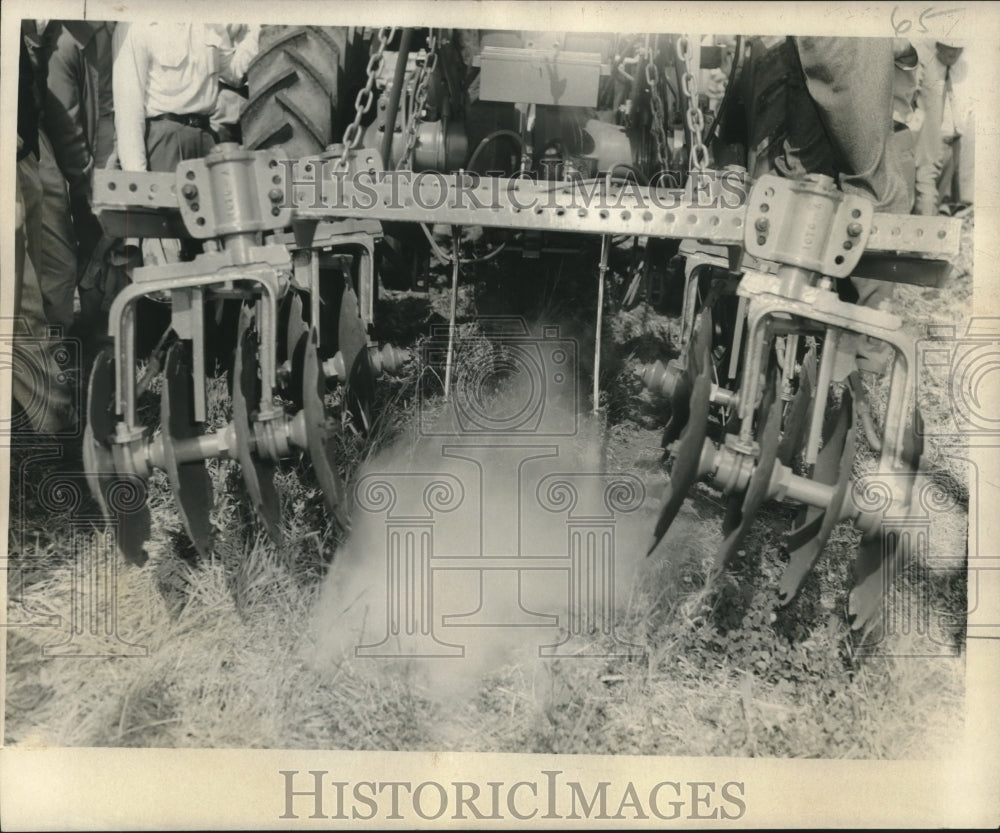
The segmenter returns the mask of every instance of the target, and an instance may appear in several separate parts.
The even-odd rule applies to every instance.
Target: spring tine
[[[852,395],[849,388],[845,388],[838,412],[834,431],[819,453],[814,470],[814,480],[836,486],[832,500],[824,510],[817,510],[809,515],[809,522],[801,526],[790,535],[789,560],[779,584],[778,596],[780,605],[787,605],[795,598],[805,578],[817,559],[834,527],[840,520],[842,505],[850,477],[855,451],[855,418]],[[815,535],[806,536],[815,529]]]
[[[277,544],[281,545],[280,518],[280,501],[274,481],[275,467],[273,461],[262,459],[255,449],[252,415],[260,409],[261,386],[258,374],[258,340],[253,329],[254,317],[248,304],[244,303],[241,309],[234,363],[234,381],[232,395],[233,419],[237,442],[235,451],[247,491],[256,514],[261,519],[270,538]]]
[[[165,381],[161,404],[162,436],[165,466],[178,510],[190,539],[201,556],[206,558],[211,548],[212,530],[210,512],[214,504],[214,494],[211,480],[203,460],[179,462],[176,455],[175,443],[195,436],[199,433],[193,421],[194,395],[193,385],[201,381],[194,379],[185,357],[186,344],[179,340],[168,349],[164,370]]]

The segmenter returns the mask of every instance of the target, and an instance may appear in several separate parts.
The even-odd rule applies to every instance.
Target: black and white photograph
[[[743,4],[456,2],[144,3],[6,2],[2,24],[3,161],[0,170],[0,460],[5,516],[0,824],[7,830],[385,827],[996,826],[1000,810],[1000,561],[995,513],[1000,442],[1000,317],[996,273],[1000,8],[994,4]]]

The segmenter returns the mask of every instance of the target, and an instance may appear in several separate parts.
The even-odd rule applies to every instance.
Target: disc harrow
[[[890,262],[897,277],[902,263],[945,262],[959,252],[958,220],[875,214],[866,198],[843,194],[827,176],[794,181],[766,175],[751,185],[741,173],[741,205],[699,200],[691,188],[677,191],[608,183],[605,198],[614,208],[582,207],[571,183],[517,181],[517,187],[492,188],[488,210],[468,204],[468,185],[442,177],[409,179],[405,199],[399,199],[400,181],[379,178],[383,166],[377,150],[331,146],[323,156],[291,162],[279,150],[249,151],[224,143],[203,159],[183,161],[174,175],[99,170],[95,175],[95,208],[109,235],[186,236],[203,242],[205,251],[190,261],[134,270],[133,281],[115,300],[110,317],[114,349],[99,356],[91,376],[85,449],[96,496],[116,477],[166,472],[191,542],[203,554],[212,546],[212,486],[204,461],[215,458],[238,461],[250,501],[270,537],[281,541],[281,504],[274,480],[283,460],[305,455],[321,489],[328,515],[344,527],[349,521],[338,448],[342,431],[372,429],[377,377],[402,367],[407,352],[371,340],[375,298],[374,247],[385,221],[597,234],[679,239],[686,260],[680,357],[639,370],[646,384],[669,401],[670,418],[663,436],[672,471],[649,551],[656,549],[697,480],[706,479],[726,495],[722,539],[712,573],[724,571],[766,501],[791,501],[800,513],[788,540],[789,561],[778,592],[783,605],[794,599],[837,522],[850,519],[864,531],[850,606],[855,627],[866,627],[877,614],[887,562],[905,557],[894,537],[883,533],[881,516],[855,504],[852,488],[859,338],[876,339],[892,348],[891,383],[880,440],[879,471],[893,475],[892,511],[904,515],[919,459],[919,415],[913,412],[915,349],[896,315],[839,301],[835,283],[858,274],[878,277],[879,264]],[[174,340],[166,353],[160,427],[138,423],[134,302],[146,296],[169,297]],[[207,431],[204,305],[221,298],[242,304],[231,379],[232,419],[224,426]],[[150,528],[148,508],[131,518],[121,544],[127,558],[139,562]],[[369,176],[361,188],[352,177],[361,170]]]

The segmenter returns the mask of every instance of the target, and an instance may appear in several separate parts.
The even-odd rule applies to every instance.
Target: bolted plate
[[[261,385],[259,376],[258,341],[253,326],[256,319],[246,303],[241,308],[234,365],[234,382],[232,395],[233,419],[237,442],[236,457],[239,462],[245,485],[255,511],[273,541],[280,545],[282,540],[280,529],[280,500],[274,483],[275,465],[273,461],[262,460],[254,448],[253,417],[260,405]]]
[[[327,509],[342,527],[346,529],[348,525],[343,484],[338,473],[331,438],[334,429],[328,424],[324,402],[326,381],[318,356],[318,334],[314,328],[307,339],[305,347],[302,397],[304,410],[307,445],[313,469],[322,491]]]
[[[203,459],[180,463],[177,456],[176,444],[200,434],[193,420],[193,372],[186,359],[187,342],[181,341],[174,343],[168,350],[164,367],[164,386],[161,402],[162,441],[165,467],[178,510],[190,539],[201,556],[206,557],[211,547],[212,530],[210,512],[215,503],[211,481]]]
[[[779,583],[778,598],[780,605],[785,606],[795,598],[805,578],[817,559],[834,527],[839,520],[855,454],[855,436],[853,399],[849,388],[845,388],[831,432],[824,431],[824,444],[818,455],[813,474],[815,481],[835,486],[833,497],[825,509],[810,507],[800,514],[800,525],[789,534],[789,561]]]

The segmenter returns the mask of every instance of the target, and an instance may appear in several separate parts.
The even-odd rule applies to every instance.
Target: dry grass
[[[215,555],[205,564],[190,559],[163,477],[150,480],[153,527],[150,562],[143,568],[120,567],[117,632],[124,641],[146,648],[146,656],[129,658],[44,658],[41,647],[62,637],[58,627],[8,629],[6,743],[21,745],[422,749],[531,752],[879,758],[933,757],[945,754],[961,732],[964,662],[958,647],[929,658],[904,656],[914,639],[893,635],[884,656],[863,657],[842,616],[856,533],[839,527],[800,600],[787,613],[774,613],[774,588],[782,566],[781,537],[791,520],[788,511],[773,506],[764,513],[727,578],[717,588],[705,588],[707,565],[719,540],[720,495],[699,487],[654,559],[641,559],[617,609],[616,635],[641,650],[625,656],[538,660],[530,643],[503,646],[486,663],[452,666],[415,661],[376,661],[357,658],[348,651],[318,659],[317,613],[329,564],[345,541],[325,519],[319,494],[306,465],[291,461],[280,472],[285,544],[275,548],[248,512],[236,464],[210,464],[217,495]],[[674,333],[671,321],[641,307],[608,321],[620,355],[608,391],[604,457],[609,470],[639,473],[647,484],[647,505],[619,528],[622,551],[641,552],[667,479],[658,460],[660,415],[656,403],[640,397],[627,371],[631,362],[650,359]],[[37,621],[71,612],[67,520],[43,512],[27,494],[21,517],[29,547],[11,553],[25,580],[23,592],[11,591]],[[967,314],[972,277],[966,273],[943,292],[902,288],[896,295],[899,310],[915,328],[941,315],[941,297],[948,297],[947,317],[958,322]],[[417,380],[412,378],[382,386],[377,446],[410,442]],[[952,611],[964,608],[964,585],[951,574],[935,577],[934,591]],[[370,460],[374,448],[348,435],[343,448],[346,475]],[[426,304],[411,297],[425,324],[437,319],[443,291],[437,287]],[[212,421],[225,420],[224,382],[215,380]],[[942,535],[960,542],[964,515],[959,505]],[[925,416],[935,417],[932,386]]]

